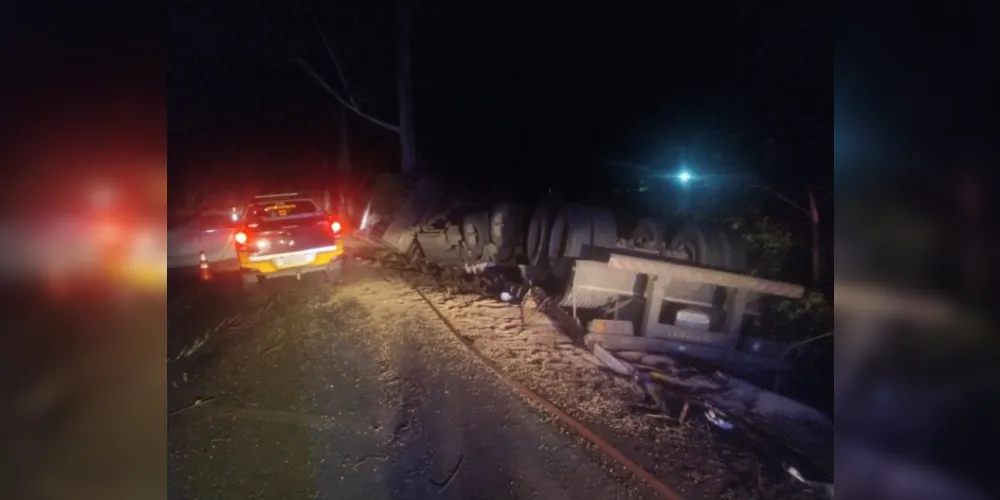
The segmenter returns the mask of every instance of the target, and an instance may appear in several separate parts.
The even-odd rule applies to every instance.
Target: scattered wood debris
[[[279,349],[285,344],[281,342],[261,352],[261,356],[266,355]]]
[[[205,399],[198,398],[192,403],[179,409],[168,412],[167,415],[168,418],[193,408],[206,404],[215,400],[215,397],[210,397]]]
[[[710,431],[711,418],[691,418],[708,410],[719,418],[732,418],[730,406],[723,412],[704,398],[702,393],[722,387],[712,374],[694,374],[670,355],[610,349],[604,346],[603,353],[592,353],[593,346],[583,341],[588,335],[582,325],[539,288],[533,288],[525,294],[521,304],[506,304],[498,300],[497,283],[504,285],[516,281],[489,271],[472,276],[461,269],[424,265],[386,253],[382,261],[377,257],[361,260],[369,264],[402,271],[400,276],[412,285],[417,286],[466,339],[503,369],[575,417],[610,430],[619,439],[631,440],[634,447],[658,458],[656,469],[672,474],[691,469],[691,462],[718,463],[718,457],[708,456],[720,447]],[[728,451],[726,462],[740,462],[735,467],[756,469],[760,463],[752,451]],[[796,497],[799,493],[778,484],[779,478],[765,479],[763,495],[773,495],[780,489],[783,496]],[[636,383],[630,372],[646,374],[646,388]],[[706,474],[692,472],[696,484],[704,483]],[[647,402],[647,410],[635,411],[642,401]],[[731,486],[720,483],[715,489],[720,492]],[[631,336],[612,325],[621,337]],[[663,427],[666,421],[672,422],[672,427]]]

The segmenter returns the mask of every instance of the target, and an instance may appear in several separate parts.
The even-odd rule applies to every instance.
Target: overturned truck
[[[364,210],[359,233],[413,259],[462,268],[465,272],[520,277],[517,290],[533,289],[535,301],[563,331],[585,346],[604,367],[628,380],[663,415],[674,413],[667,401],[681,404],[675,420],[683,424],[690,407],[699,409],[711,424],[727,431],[736,429],[772,457],[780,459],[782,469],[809,489],[833,496],[831,447],[832,422],[822,413],[764,388],[775,381],[774,375],[793,368],[785,356],[794,346],[755,335],[767,298],[800,299],[804,294],[803,286],[758,278],[748,274],[748,248],[742,236],[729,228],[691,220],[672,228],[655,218],[640,219],[631,232],[620,232],[615,212],[605,208],[569,203],[543,202],[532,205],[505,201],[491,204],[482,200],[442,204],[445,190],[423,179],[394,204],[378,200],[378,188]]]
[[[732,229],[702,222],[686,222],[673,229],[657,218],[642,218],[630,232],[620,232],[615,214],[610,209],[571,203],[540,202],[534,205],[504,201],[490,205],[482,200],[444,203],[446,190],[426,178],[405,189],[397,182],[380,178],[360,222],[361,233],[399,252],[444,265],[464,266],[471,271],[492,267],[519,267],[525,280],[548,289],[583,324],[589,324],[588,343],[597,343],[610,350],[687,355],[737,370],[741,368],[769,371],[787,369],[782,357],[791,345],[746,335],[758,321],[765,297],[802,298],[804,287],[747,276],[748,252],[744,238]]]

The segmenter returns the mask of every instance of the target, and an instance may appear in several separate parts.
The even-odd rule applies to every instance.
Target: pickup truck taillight
[[[323,220],[318,221],[318,224],[327,228],[332,232],[334,236],[341,236],[343,232],[344,228],[343,224],[338,220],[332,217],[330,217]]]
[[[249,230],[241,229],[236,232],[233,237],[237,251],[245,251],[266,252],[270,249],[272,242],[266,238],[255,234]]]
[[[245,229],[241,229],[236,231],[233,237],[237,251],[246,251],[249,247],[258,245],[251,233]]]

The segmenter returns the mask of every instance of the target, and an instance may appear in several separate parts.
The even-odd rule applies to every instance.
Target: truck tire
[[[462,230],[464,246],[465,246],[464,255],[466,262],[476,262],[482,258],[484,247],[491,242],[490,219],[489,212],[483,211],[467,214],[463,219]]]
[[[749,267],[749,254],[747,242],[741,233],[728,227],[722,227],[720,230],[726,252],[726,263],[724,269],[735,272],[742,273],[746,273]]]
[[[729,247],[724,235],[717,225],[692,221],[683,225],[671,239],[667,249],[674,250],[683,250],[692,264],[715,269],[725,269],[728,263]],[[713,285],[677,282],[670,285],[670,295],[703,304],[720,304],[724,297],[724,289]]]
[[[632,240],[641,240],[647,243],[658,243],[665,244],[666,232],[666,224],[654,218],[642,218],[638,223],[632,234]]]
[[[711,225],[699,222],[688,222],[670,240],[669,249],[684,251],[691,262],[698,265],[715,268],[725,268],[728,264],[728,245],[723,234],[718,228]]]
[[[526,237],[526,246],[525,250],[532,265],[541,268],[548,267],[549,263],[548,258],[548,244],[553,216],[552,214],[553,210],[547,205],[539,205],[534,212],[530,220]]]
[[[591,244],[598,247],[611,248],[616,247],[618,240],[617,226],[614,214],[611,210],[598,207],[590,207],[592,226],[592,239]]]
[[[561,279],[568,277],[574,260],[582,255],[583,246],[593,242],[593,224],[591,212],[585,207],[573,204],[564,206],[553,220],[550,232],[548,251],[548,260],[552,267],[552,272],[555,277]]]
[[[517,248],[523,244],[523,224],[522,217],[523,211],[520,205],[507,202],[501,202],[494,207],[490,221],[491,240],[497,247],[496,262],[506,262],[513,258]]]

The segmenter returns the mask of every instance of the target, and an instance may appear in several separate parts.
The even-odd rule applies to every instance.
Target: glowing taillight
[[[336,221],[332,222],[330,227],[334,233],[338,233],[340,232],[342,228],[341,223],[340,223]]]
[[[248,240],[248,238],[247,234],[241,231],[239,232],[238,232],[234,235],[234,239],[237,243],[241,244],[245,244]]]

